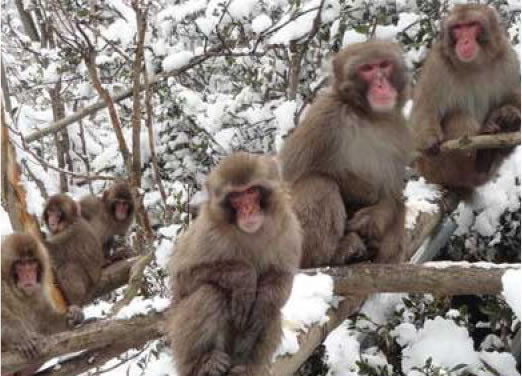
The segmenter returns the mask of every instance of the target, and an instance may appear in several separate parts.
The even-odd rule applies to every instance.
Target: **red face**
[[[37,261],[33,259],[26,260],[20,260],[16,262],[14,266],[15,270],[17,287],[27,292],[29,292],[33,290],[39,286],[38,275],[39,265]]]
[[[463,23],[454,25],[451,30],[453,36],[456,42],[455,48],[455,52],[459,60],[463,62],[469,62],[473,61],[476,57],[479,51],[479,45],[477,42],[477,38],[481,30],[481,25],[475,22],[469,23]]]
[[[119,221],[124,221],[128,218],[130,205],[125,201],[118,201],[115,203],[114,210],[114,214],[115,218]]]
[[[357,69],[358,76],[368,84],[367,99],[373,111],[380,112],[386,112],[392,110],[395,106],[397,99],[397,91],[390,82],[390,78],[394,67],[392,63],[387,60],[380,60],[361,65]]]
[[[63,213],[60,209],[56,208],[48,208],[47,213],[46,211],[47,219],[47,224],[49,229],[52,233],[56,233],[62,230],[61,222],[62,222]]]
[[[264,221],[264,215],[260,206],[261,192],[258,187],[248,187],[243,190],[235,191],[229,195],[230,204],[236,213],[236,219],[238,227],[243,231],[249,233],[254,233],[260,229]]]

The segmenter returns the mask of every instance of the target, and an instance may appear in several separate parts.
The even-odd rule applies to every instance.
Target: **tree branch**
[[[283,357],[274,364],[274,375],[291,375],[315,348],[317,343],[321,343],[330,331],[339,325],[347,316],[355,311],[363,301],[366,294],[378,292],[406,292],[431,293],[449,295],[476,294],[499,294],[502,289],[502,276],[507,269],[519,269],[518,265],[497,266],[489,268],[471,264],[449,263],[445,262],[426,265],[398,264],[364,264],[342,267],[307,270],[303,271],[308,274],[323,273],[331,276],[334,280],[334,294],[347,297],[337,310],[329,312],[330,319],[324,326],[311,328],[305,336],[298,353],[289,357]],[[41,357],[33,361],[45,361],[54,357],[84,350],[91,351],[109,346],[108,352],[113,346],[122,351],[162,336],[161,326],[166,314],[154,312],[143,316],[134,317],[127,320],[106,320],[89,324],[73,331],[56,334],[44,341],[41,345]],[[12,372],[27,367],[27,359],[16,352],[2,352],[2,372],[8,371]]]
[[[440,148],[441,152],[458,150],[462,151],[464,150],[468,151],[481,149],[496,148],[505,148],[520,145],[521,139],[521,132],[509,132],[505,133],[500,133],[488,135],[479,135],[471,137],[465,136],[457,139],[445,141]]]

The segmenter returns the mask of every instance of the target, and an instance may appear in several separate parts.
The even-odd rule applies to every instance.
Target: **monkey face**
[[[372,110],[376,112],[387,112],[394,109],[397,101],[398,92],[393,85],[390,79],[395,68],[392,62],[386,59],[382,59],[368,62],[357,67],[356,71],[359,78],[366,83],[367,90],[366,94],[367,100]]]
[[[45,215],[45,220],[50,232],[54,234],[59,232],[63,230],[64,226],[64,215],[63,211],[59,208],[55,207],[51,207],[46,210]]]
[[[260,186],[251,186],[231,192],[227,195],[226,204],[233,210],[235,222],[240,230],[247,233],[254,233],[258,231],[263,224],[265,217],[262,206],[262,200],[265,195]]]
[[[113,200],[112,206],[112,210],[113,216],[117,221],[126,221],[130,214],[131,205],[125,200]]]
[[[27,295],[31,295],[35,293],[40,287],[41,275],[41,269],[40,264],[36,258],[30,257],[22,257],[13,263],[12,269],[12,273],[15,285],[18,289]]]

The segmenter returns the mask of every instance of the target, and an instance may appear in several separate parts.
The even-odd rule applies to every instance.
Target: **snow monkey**
[[[134,201],[130,187],[127,182],[121,181],[114,184],[104,192],[101,198],[91,195],[83,197],[79,202],[81,209],[81,216],[90,223],[101,242],[103,246],[104,254],[107,260],[112,261],[111,250],[113,244],[115,235],[125,235],[130,227],[134,219],[135,207]]]
[[[170,263],[173,297],[173,303],[168,320],[167,330],[179,376],[195,376],[244,375],[259,376],[268,374],[271,357],[281,339],[281,317],[280,309],[290,295],[294,275],[300,261],[302,233],[299,223],[293,212],[280,176],[279,167],[274,159],[245,153],[238,153],[225,158],[209,176],[206,185],[209,198],[201,207],[200,214],[177,243]]]
[[[7,236],[2,240],[1,261],[1,333],[2,351],[17,351],[29,359],[37,357],[40,352],[40,346],[45,340],[45,336],[67,329],[82,321],[83,315],[78,306],[70,306],[66,312],[60,312],[52,298],[53,278],[51,264],[47,250],[42,244],[31,235],[26,233],[14,233]],[[39,366],[39,364],[20,371],[24,375],[31,375]]]
[[[313,102],[304,119],[288,138],[281,152],[283,176],[291,185],[293,205],[303,228],[304,240],[301,268],[340,264],[370,256],[377,262],[399,262],[405,257],[403,249],[405,207],[402,198],[405,176],[405,169],[412,156],[413,142],[401,110],[407,95],[409,78],[401,50],[396,43],[374,40],[368,42],[352,44],[340,51],[333,59],[333,72],[331,86]]]
[[[49,250],[57,282],[64,294],[69,304],[78,305],[83,305],[89,302],[95,286],[100,278],[104,260],[101,243],[90,225],[80,216],[80,205],[70,197],[64,194],[56,194],[49,198],[44,209],[43,218],[51,234],[49,238],[45,240],[45,245]]]
[[[467,191],[486,182],[496,171],[501,162],[512,149],[485,149],[478,151],[456,151],[439,153],[439,144],[449,139],[482,134],[520,130],[520,64],[516,53],[511,46],[507,36],[501,25],[497,12],[487,5],[467,4],[455,6],[443,22],[440,40],[434,44],[424,64],[415,93],[411,124],[415,137],[417,148],[425,152],[416,164],[417,169],[428,181],[441,184],[451,188]]]

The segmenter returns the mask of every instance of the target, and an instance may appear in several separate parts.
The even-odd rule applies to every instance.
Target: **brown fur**
[[[301,229],[290,205],[275,162],[265,157],[239,153],[223,160],[209,176],[207,184],[209,199],[201,208],[200,214],[176,245],[170,264],[170,269],[174,299],[167,330],[179,376],[225,375],[265,375],[272,355],[280,341],[281,334],[280,309],[290,295],[293,278],[299,263],[301,248]],[[265,219],[263,226],[254,234],[245,233],[238,228],[226,206],[225,198],[235,187],[251,183],[257,184],[272,192],[262,203]]]
[[[331,87],[316,99],[308,111],[303,121],[289,137],[280,155],[284,178],[291,183],[294,206],[303,228],[304,236],[303,256],[300,267],[312,267],[344,263],[372,254],[366,247],[376,250],[375,262],[387,262],[403,259],[402,245],[404,221],[404,206],[402,200],[405,171],[412,149],[412,143],[401,110],[406,98],[408,78],[401,50],[395,43],[380,41],[353,44],[340,52],[333,60],[333,81]],[[367,86],[354,74],[357,66],[375,58],[383,58],[394,63],[394,68],[390,81],[399,94],[395,107],[391,112],[377,113],[372,110],[366,98]],[[361,237],[366,239],[366,246],[362,241]]]
[[[2,334],[2,351],[19,351],[23,355],[31,358],[38,355],[39,350],[38,343],[42,343],[47,335],[65,330],[69,327],[68,323],[72,317],[77,320],[79,316],[71,316],[71,311],[65,314],[59,312],[52,299],[51,294],[53,278],[49,256],[44,246],[31,235],[23,233],[15,233],[5,237],[2,242],[1,261],[2,299],[1,306]],[[38,286],[30,291],[20,287],[16,284],[14,268],[15,263],[21,259],[37,261],[39,265]],[[32,374],[32,372],[27,372],[23,374]]]
[[[437,150],[437,144],[453,138],[502,131],[520,130],[520,64],[518,58],[501,26],[498,15],[494,9],[486,5],[468,4],[455,6],[443,23],[441,40],[434,44],[423,67],[416,90],[412,115],[410,121],[415,137],[417,148],[421,150]],[[510,152],[505,150],[483,150],[476,152],[448,152],[438,155],[425,155],[417,160],[417,169],[428,181],[441,184],[451,188],[470,189],[486,182],[496,171],[503,158]],[[478,38],[479,52],[475,61],[467,63],[460,62],[455,53],[454,43],[451,38],[451,26],[458,22],[478,21],[484,29]]]
[[[134,200],[129,185],[125,182],[117,182],[104,192],[101,198],[91,195],[84,197],[79,201],[82,217],[89,222],[95,231],[103,245],[104,254],[107,259],[111,259],[111,247],[113,246],[114,236],[118,235],[122,236],[126,234],[134,219],[135,209]],[[116,219],[114,213],[114,200],[120,200],[124,201],[130,205],[129,215],[126,220],[121,221]]]
[[[49,198],[44,211],[44,219],[47,225],[47,211],[52,208],[61,210],[63,214],[62,220],[65,225],[62,231],[53,234],[44,241],[50,253],[57,281],[70,305],[84,305],[90,301],[92,292],[100,277],[104,261],[101,243],[91,227],[79,214],[79,206],[73,199],[64,194],[57,194]]]

